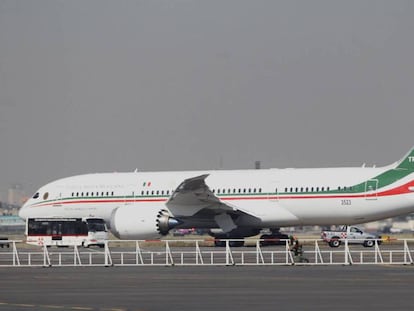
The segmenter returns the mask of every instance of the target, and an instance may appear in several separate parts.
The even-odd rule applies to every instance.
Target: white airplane
[[[357,224],[414,212],[414,148],[401,160],[387,167],[333,168],[235,170],[156,172],[111,173],[82,175],[57,180],[42,187],[24,204],[19,213],[21,218],[42,217],[99,217],[106,221],[114,235],[122,239],[149,239],[165,235],[173,228],[190,228],[221,229],[220,233],[213,235],[217,238],[241,238],[258,234],[262,228],[269,228],[276,232],[278,227],[312,225]]]

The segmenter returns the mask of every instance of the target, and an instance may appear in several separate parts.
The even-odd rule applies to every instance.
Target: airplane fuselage
[[[353,224],[366,222],[414,212],[414,170],[392,165],[387,167],[373,168],[266,169],[258,170],[226,170],[204,171],[111,173],[82,175],[61,179],[48,184],[38,190],[34,197],[29,199],[20,212],[20,217],[97,217],[105,219],[108,224],[118,228],[125,223],[129,223],[119,236],[143,238],[148,237],[145,230],[135,232],[135,228],[150,228],[156,216],[161,210],[180,221],[179,227],[195,227],[212,228],[223,227],[218,215],[228,214],[237,228],[273,228],[286,226],[313,225]],[[184,181],[206,174],[205,183],[208,189],[190,191],[190,196],[196,198],[203,194],[208,199],[199,199],[196,205],[187,200],[179,204],[175,203],[173,195]],[[406,158],[404,166],[414,164],[411,155]],[[119,221],[114,220],[114,215],[118,217]],[[209,201],[213,198],[218,202]]]

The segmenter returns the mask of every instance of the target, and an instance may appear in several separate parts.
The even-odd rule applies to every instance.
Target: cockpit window
[[[47,199],[49,195],[49,194],[47,191],[45,194],[44,192],[43,199],[46,200],[47,200]]]
[[[39,198],[39,192],[38,192],[34,194],[32,198],[35,199]]]

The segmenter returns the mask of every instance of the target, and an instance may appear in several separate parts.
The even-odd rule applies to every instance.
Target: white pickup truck
[[[344,240],[348,240],[348,244],[361,244],[365,247],[373,247],[376,240],[379,245],[381,241],[381,237],[379,236],[363,232],[363,231],[356,227],[350,226],[343,226],[338,230],[334,230],[322,231],[321,238],[326,242],[332,247],[339,247]]]

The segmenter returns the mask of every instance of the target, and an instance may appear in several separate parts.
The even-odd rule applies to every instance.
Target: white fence
[[[89,249],[77,247],[65,248],[54,248],[29,246],[21,241],[0,241],[0,267],[45,267],[68,266],[130,266],[217,265],[338,265],[391,264],[402,265],[413,264],[414,250],[414,239],[401,239],[389,240],[382,243],[376,241],[374,246],[370,248],[359,245],[353,245],[351,240],[344,240],[341,246],[337,248],[330,248],[324,241],[312,239],[301,239],[301,250],[294,251],[288,240],[283,241],[281,245],[261,246],[261,240],[250,240],[245,247],[232,247],[234,240],[225,240],[224,247],[214,247],[214,240],[187,240],[133,241],[108,241],[103,249],[93,248]]]

